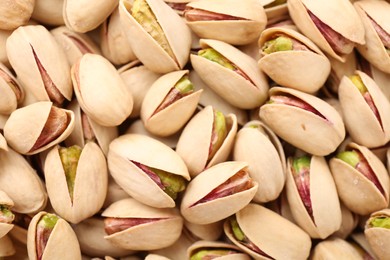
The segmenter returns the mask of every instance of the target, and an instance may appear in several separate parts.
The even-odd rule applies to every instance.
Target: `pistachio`
[[[11,209],[14,205],[13,201],[12,201],[6,193],[0,190],[0,238],[4,237],[9,231],[13,229],[14,226],[13,223],[15,216]]]
[[[385,259],[389,254],[388,242],[390,225],[389,224],[390,210],[386,208],[372,213],[366,222],[364,232],[367,241],[375,255],[380,259]]]
[[[50,2],[43,0],[35,0],[35,4],[34,9],[32,14],[32,18],[36,21],[38,21],[44,24],[55,25],[62,25],[64,24],[63,13],[64,0],[58,0],[48,1]]]
[[[39,260],[42,259],[42,256],[50,236],[58,220],[57,216],[53,214],[45,214],[39,221],[37,225],[36,236],[37,234],[37,246],[36,244],[37,250],[37,257]]]
[[[197,241],[192,245],[188,249],[188,260],[195,260],[218,259],[224,259],[224,257],[235,259],[249,259],[249,256],[241,252],[238,247],[233,245],[221,242],[207,241]]]
[[[12,241],[10,237],[8,236],[4,236],[0,238],[0,256],[1,258],[9,256],[13,257],[16,252],[16,250]]]
[[[326,258],[332,258],[353,259],[363,259],[358,250],[350,243],[342,239],[338,238],[333,238],[324,240],[316,245],[313,251],[313,260],[318,260]]]
[[[17,81],[6,67],[0,62],[0,88],[3,94],[0,101],[0,114],[9,114],[15,110],[19,104],[21,104],[24,98],[24,91],[21,87]]]
[[[74,192],[74,188],[76,176],[77,166],[81,153],[81,148],[77,146],[72,146],[68,148],[63,147],[59,148],[59,151],[60,157],[65,174],[69,193],[70,196],[72,201],[73,201]]]
[[[9,224],[13,222],[15,216],[14,215],[7,205],[0,205],[0,223],[4,223]]]
[[[32,14],[35,4],[35,0],[19,0],[15,1],[5,0],[3,4],[0,9],[0,30],[13,30],[22,25],[26,24],[29,20]]]

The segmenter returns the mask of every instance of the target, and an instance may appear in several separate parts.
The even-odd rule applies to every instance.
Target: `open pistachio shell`
[[[332,239],[325,240],[317,244],[313,251],[312,260],[334,259],[363,259],[358,250],[350,243],[342,239],[338,238],[330,238]]]
[[[361,215],[366,215],[383,208],[387,207],[389,203],[389,187],[390,183],[389,176],[385,167],[381,161],[368,149],[364,146],[360,146],[354,143],[350,143],[347,147],[347,151],[355,150],[359,152],[366,162],[362,161],[359,154],[359,165],[354,166],[338,158],[332,158],[330,161],[330,166],[337,188],[340,199],[351,211]],[[370,173],[370,179],[365,176],[368,170]],[[355,168],[357,167],[363,170],[364,174]]]
[[[77,63],[73,65],[71,72],[74,89],[77,99],[81,107],[86,114],[99,124],[106,126],[116,126],[122,123],[131,113],[133,105],[133,101],[131,93],[126,86],[114,66],[106,59],[99,55],[93,54],[85,54]]]
[[[123,29],[128,38],[133,52],[142,63],[151,70],[160,73],[165,73],[183,68],[187,62],[191,44],[191,34],[189,29],[180,16],[163,1],[155,0],[145,0],[137,3],[147,7],[154,17],[150,18],[146,16],[138,18],[143,19],[143,25],[139,24],[132,14],[135,11],[130,0],[120,0],[119,7],[120,17]],[[143,28],[154,22],[159,25],[161,31],[150,29],[150,34]],[[153,37],[166,38],[163,48]],[[170,50],[169,54],[164,48]]]
[[[390,236],[390,209],[382,209],[384,210],[377,211],[371,214],[370,218],[367,220],[365,228],[364,233],[368,242],[376,256],[380,259],[387,259],[390,254],[389,240]]]
[[[270,90],[271,101],[273,96],[282,96],[288,99],[292,98],[302,104],[305,108],[296,107],[297,104],[289,105],[285,103],[272,102],[264,105],[260,108],[260,118],[280,137],[298,148],[315,155],[322,156],[329,154],[336,150],[337,146],[341,143],[345,136],[345,131],[343,122],[341,117],[335,109],[327,103],[317,97],[296,90],[278,87],[275,87]]]
[[[9,197],[6,193],[1,190],[0,191],[0,238],[4,237],[14,226],[12,223],[14,216],[11,210],[14,205],[13,201]]]
[[[63,13],[63,4],[64,0],[54,0],[50,1],[42,0],[35,0],[35,4],[32,16],[33,19],[40,22],[44,24],[55,25],[62,25],[64,24]]]
[[[194,69],[205,83],[224,99],[232,105],[242,109],[251,109],[259,106],[264,103],[267,97],[268,83],[265,76],[258,68],[256,61],[252,58],[231,45],[217,40],[205,39],[201,39],[200,44],[203,49],[211,48],[223,56],[236,67],[234,71],[206,58],[193,54],[190,55],[192,66],[193,64]],[[236,72],[240,69],[240,73]],[[246,77],[242,76],[242,72]]]
[[[351,79],[346,76],[344,76],[340,84],[339,91],[339,98],[343,112],[345,116],[345,122],[347,130],[355,142],[370,148],[381,146],[388,142],[390,139],[390,119],[387,112],[390,111],[390,103],[375,82],[366,74],[360,71],[356,71],[354,75],[357,75],[360,79],[365,88],[364,93],[356,86]],[[361,127],[363,122],[365,127]]]
[[[24,90],[19,84],[15,77],[10,72],[7,67],[0,62],[0,91],[2,94],[0,97],[0,114],[8,114],[12,113],[23,100],[24,98]]]
[[[303,91],[309,93],[313,93],[323,86],[330,72],[331,67],[328,59],[315,44],[303,35],[294,30],[280,27],[266,29],[263,31],[258,42],[260,48],[260,52],[262,56],[258,63],[261,70],[265,72],[268,76],[278,84]],[[276,51],[268,53],[264,50],[268,42],[277,38],[281,36],[291,43],[291,48],[283,49],[283,51]]]
[[[167,73],[155,81],[146,94],[142,103],[141,112],[141,118],[145,125],[145,128],[152,133],[159,136],[168,136],[174,134],[182,128],[194,113],[203,90],[194,91],[192,83],[188,79],[188,71],[183,70]],[[189,85],[192,86],[192,90],[180,89],[176,88],[185,77],[187,77],[187,85],[185,88],[189,89]],[[174,119],[167,123],[168,118]],[[184,92],[188,90],[188,94]]]
[[[194,260],[198,260],[205,259],[207,255],[207,251],[216,252],[209,255],[213,258],[211,259],[226,260],[250,260],[251,258],[250,256],[242,252],[237,246],[230,244],[222,242],[212,241],[201,240],[194,243],[188,248],[187,253],[188,259]],[[205,253],[200,253],[201,250]],[[203,255],[203,258],[200,257]]]
[[[233,235],[229,219],[226,220],[224,224],[224,231],[230,241],[231,241],[243,251],[256,259],[307,259],[310,253],[311,243],[310,237],[302,230],[297,226],[274,212],[260,205],[251,203],[235,214],[236,220],[245,237],[255,245],[269,257],[259,254],[245,246]]]
[[[6,138],[8,145],[20,153],[30,155],[41,152],[59,143],[67,138],[74,128],[74,115],[72,111],[55,107],[52,102],[46,101],[41,101],[25,107],[15,110],[8,119],[4,128],[4,137]]]
[[[62,104],[65,99],[70,100],[72,97],[72,87],[70,75],[70,68],[65,53],[47,29],[41,25],[29,25],[22,26],[15,30],[8,39],[6,45],[8,58],[17,75],[19,81],[23,87],[30,90],[38,101],[51,101],[57,104]]]
[[[226,123],[226,129],[227,133],[221,145],[213,157],[208,160],[210,152],[210,148],[213,137],[215,114],[213,107],[208,106],[199,112],[188,122],[181,135],[178,141],[176,151],[185,162],[192,177],[195,176],[205,169],[223,161],[227,159],[234,143],[234,139],[237,132],[237,120],[235,114],[230,114],[225,117]]]
[[[112,141],[109,148],[108,158],[108,165],[110,173],[118,184],[132,197],[147,205],[159,208],[174,207],[175,203],[174,199],[167,194],[147,173],[139,168],[135,163],[163,171],[167,173],[172,174],[171,178],[183,178],[189,182],[190,178],[186,165],[177,153],[167,146],[160,142],[150,137],[137,134],[126,134]]]
[[[299,29],[304,34],[309,38],[320,48],[331,56],[341,61],[345,61],[345,55],[351,52],[356,44],[364,44],[364,29],[361,21],[351,2],[347,0],[332,0],[324,2],[305,0],[289,0],[287,2],[290,16]],[[326,32],[324,33],[326,34],[321,33],[319,27]],[[315,22],[311,17],[315,16],[316,20],[319,20]],[[330,43],[326,38],[325,34],[330,38]],[[316,25],[318,23],[319,29]]]
[[[15,248],[11,239],[9,236],[4,236],[0,238],[0,257],[2,257],[13,256],[16,252]]]
[[[59,258],[64,259],[81,260],[81,256],[80,247],[76,236],[71,226],[64,220],[53,214],[51,214],[41,211],[33,217],[28,229],[28,241],[27,246],[29,258],[31,260],[36,260],[43,259],[41,260],[57,259]],[[45,245],[42,249],[42,255],[39,259],[37,253],[38,251],[38,242],[40,245],[38,238],[38,232],[43,232],[43,237],[46,236]],[[44,217],[50,218],[48,221],[42,222]]]
[[[233,214],[247,205],[251,201],[257,190],[258,184],[250,178],[247,169],[247,163],[243,162],[234,162],[230,161],[217,164],[205,170],[195,177],[189,184],[182,199],[181,208],[181,215],[188,221],[197,224],[207,224],[219,221]],[[229,183],[232,187],[225,187]]]
[[[22,25],[26,24],[29,20],[33,11],[35,3],[35,0],[5,0],[2,4],[0,8],[0,30],[13,30]]]
[[[183,220],[177,209],[157,209],[143,204],[132,198],[127,198],[114,203],[107,208],[101,215],[107,219],[105,219],[106,239],[115,245],[124,249],[141,250],[153,250],[166,247],[172,245],[180,236],[183,224]],[[115,221],[119,221],[124,224],[115,228]],[[127,219],[129,223],[125,225]],[[110,233],[106,233],[110,229]]]

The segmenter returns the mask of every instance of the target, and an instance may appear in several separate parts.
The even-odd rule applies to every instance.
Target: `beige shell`
[[[0,238],[0,257],[12,256],[13,255],[17,252],[16,251],[12,241],[9,236],[4,236]]]
[[[336,94],[337,94],[341,79],[346,75],[351,75],[356,71],[358,64],[358,60],[357,56],[355,52],[353,52],[345,56],[345,61],[343,62],[329,56],[327,56],[331,64],[331,71],[329,76],[325,84],[327,90],[331,91],[331,95]]]
[[[297,107],[281,104],[265,104],[260,109],[260,119],[264,122],[280,137],[298,148],[314,155],[323,156],[328,154],[336,150],[337,146],[341,143],[345,136],[345,131],[343,122],[341,117],[334,108],[324,101],[314,96],[296,90],[278,87],[275,87],[270,90],[270,96],[275,95],[291,95],[307,103],[314,108],[326,118],[326,120],[310,112]]]
[[[362,145],[372,148],[384,145],[386,143],[390,140],[390,120],[388,113],[390,110],[390,102],[385,96],[373,79],[363,72],[359,71],[354,72],[359,76],[367,89],[378,112],[382,123],[381,125],[374,113],[369,106],[367,102],[359,90],[346,75],[344,76],[339,87],[339,98],[343,113],[345,116],[345,124],[348,132],[354,141]],[[364,127],[362,127],[362,122],[364,122]]]
[[[390,180],[386,169],[382,162],[369,150],[365,146],[360,146],[354,143],[350,143],[347,147],[358,150],[364,156],[377,178],[383,189],[386,194],[382,194],[372,181],[368,179],[361,173],[345,162],[336,158],[332,158],[330,161],[330,166],[333,177],[335,181],[340,199],[351,211],[361,215],[366,215],[383,208],[387,207],[389,203],[389,198]]]
[[[46,28],[40,25],[29,25],[25,26],[21,26],[12,33],[7,40],[6,48],[9,61],[16,73],[19,81],[23,87],[30,90],[38,101],[47,101],[51,100],[46,90],[44,76],[41,74],[38,63],[44,68],[42,68],[53,83],[56,90],[67,100],[71,100],[72,96],[72,85],[70,75],[70,67],[63,49],[57,43],[54,38]]]
[[[8,146],[6,141],[3,135],[0,133],[0,148],[1,150],[8,151]]]
[[[182,200],[180,207],[182,216],[188,221],[197,224],[208,224],[222,220],[238,211],[247,205],[253,199],[258,187],[258,183],[254,181],[252,186],[246,190],[237,192],[233,194],[194,205],[196,203],[230,178],[240,171],[245,169],[248,165],[246,162],[235,162],[231,161],[217,164],[205,170],[198,175],[189,183]]]
[[[346,239],[358,225],[358,215],[352,212],[342,203],[340,203],[341,212],[342,218],[340,229],[336,231],[333,235],[342,239]]]
[[[118,2],[117,0],[103,0],[91,2],[87,0],[64,0],[63,12],[63,16],[66,26],[72,30],[78,32],[84,33],[92,30],[98,27],[112,12],[117,6]]]
[[[200,44],[202,48],[212,48],[221,54],[239,68],[250,78],[253,83],[243,77],[236,72],[222,66],[221,65],[207,59],[194,54],[190,55],[192,65],[195,70],[203,81],[220,96],[232,105],[242,109],[251,109],[259,106],[264,103],[267,97],[268,85],[266,77],[258,68],[256,61],[233,46],[218,40],[201,39]]]
[[[41,259],[43,260],[56,259],[60,258],[64,260],[81,260],[81,256],[80,247],[76,236],[71,226],[63,219],[59,218],[50,235],[45,248]],[[28,241],[27,246],[29,258],[31,260],[38,260],[37,256],[36,241],[36,237],[37,225],[43,215],[48,214],[42,210],[34,216],[29,226],[28,231]]]
[[[314,93],[322,87],[326,80],[330,72],[331,67],[328,59],[315,44],[303,35],[294,30],[280,27],[270,28],[263,31],[259,40],[258,43],[262,57],[258,63],[261,70],[265,72],[268,76],[278,84],[282,86],[288,87],[309,93]],[[304,51],[299,50],[285,51],[280,51],[268,54],[264,53],[262,50],[264,43],[279,35],[286,35],[306,46],[309,50]]]
[[[143,100],[141,110],[141,118],[144,123],[146,129],[150,132],[158,136],[169,136],[179,131],[187,122],[195,111],[196,108],[203,90],[198,90],[181,98],[157,113],[154,113],[162,103],[170,91],[180,79],[188,74],[188,70],[183,70],[181,71],[175,71],[166,74],[157,79],[149,89]],[[167,122],[168,119],[174,119],[168,123]]]
[[[389,101],[390,99],[390,92],[389,88],[386,87],[389,85],[387,85],[390,80],[390,73],[386,73],[374,67],[370,62],[371,76],[387,98]],[[369,72],[365,72],[369,75],[370,75]]]
[[[164,256],[153,254],[148,254],[145,258],[144,260],[170,260],[170,259]]]
[[[184,225],[186,229],[190,234],[192,236],[197,239],[214,241],[221,237],[221,235],[223,232],[223,221],[220,221],[208,224],[203,225],[197,224],[192,223],[185,220]]]
[[[4,205],[11,209],[11,211],[14,204],[12,200],[5,192],[0,189],[0,205]],[[4,223],[0,222],[0,239],[6,235],[14,226],[13,224]]]
[[[188,249],[187,252],[188,259],[190,259],[193,254],[197,252],[196,251],[204,249],[205,250],[218,250],[222,249],[227,250],[233,250],[237,252],[238,253],[217,257],[216,258],[216,259],[221,260],[248,260],[253,259],[246,254],[240,251],[240,250],[237,246],[223,242],[216,241],[212,241],[200,240],[191,245]]]
[[[370,246],[364,233],[365,232],[356,232],[350,235],[351,238],[359,247],[365,251],[365,253],[373,258],[374,254]]]
[[[66,129],[57,138],[43,146],[35,150],[31,151],[32,148],[41,134],[48,119],[49,114],[54,103],[47,101],[41,101],[25,107],[17,109],[11,114],[4,127],[4,136],[7,141],[8,145],[18,152],[27,155],[35,154],[43,151],[59,143],[67,138],[73,130],[74,126],[74,114],[71,110],[60,109],[67,113],[68,120]]]
[[[244,45],[256,41],[265,27],[267,22],[267,18],[263,7],[258,0],[247,0],[238,2],[234,0],[226,0],[222,2],[218,0],[199,0],[187,4],[187,8],[189,7],[203,11],[236,17],[238,19],[232,20],[216,20],[186,21],[189,26],[200,38],[220,40],[233,45]]]
[[[16,79],[11,73],[5,65],[3,65],[0,61],[0,91],[1,92],[0,99],[0,114],[4,114],[7,115],[13,112],[17,107],[23,100],[24,98],[24,91]],[[19,99],[17,95],[10,85],[11,84],[13,84],[16,83],[15,87],[20,91],[20,96]],[[1,76],[3,74],[7,75],[4,77]]]
[[[108,184],[106,197],[103,206],[103,208],[106,208],[111,204],[119,200],[130,197],[114,180],[111,176],[110,174],[108,177]]]
[[[49,1],[43,0],[35,0],[35,4],[32,16],[33,19],[40,22],[44,24],[55,25],[62,25],[64,24],[63,13],[63,5],[64,0],[53,0]]]
[[[389,15],[390,9],[390,3],[385,1],[378,1],[365,0],[354,3],[356,10],[359,15],[364,26],[365,34],[365,45],[358,45],[357,48],[358,50],[370,63],[386,73],[390,73],[390,57],[376,31],[374,28],[370,18],[375,22],[388,34],[390,33],[390,19]]]
[[[251,203],[241,210],[236,213],[236,218],[239,225],[246,237],[261,249],[266,254],[275,259],[307,259],[309,255],[311,246],[311,241],[309,236],[297,226],[274,212],[260,205]],[[229,220],[226,220],[224,226],[224,231],[228,238],[243,251],[256,259],[270,259],[256,253],[243,245],[236,240],[233,235],[230,227]]]
[[[320,48],[331,56],[343,62],[345,61],[345,55],[341,55],[335,52],[317,28],[307,12],[309,10],[324,23],[334,30],[336,32],[356,45],[357,44],[365,44],[364,35],[364,29],[361,21],[351,2],[347,0],[329,0],[324,2],[305,0],[289,0],[287,2],[290,16],[301,32],[309,38]]]
[[[233,160],[238,161],[244,161],[248,162],[248,171],[250,175],[259,185],[257,192],[253,200],[259,203],[263,203],[268,202],[277,198],[281,192],[284,186],[286,178],[285,170],[286,164],[284,152],[281,144],[276,135],[260,121],[250,121],[239,130],[236,136],[233,152]]]
[[[181,235],[177,241],[175,243],[168,247],[151,251],[150,252],[154,254],[157,254],[165,256],[173,260],[179,260],[186,259],[187,257],[187,250],[196,240],[193,239],[186,234],[186,230],[184,228],[183,231]]]
[[[272,7],[268,7],[263,5],[264,7],[267,18],[267,26],[273,24],[277,23],[286,19],[287,18],[289,18],[288,8],[287,7],[287,3],[283,3]]]
[[[160,73],[165,73],[176,70],[182,69],[186,63],[187,63],[191,45],[191,34],[189,29],[179,15],[165,3],[163,1],[155,0],[148,0],[146,1],[159,23],[165,35],[175,57],[173,58],[149,35],[133,17],[130,13],[131,5],[132,5],[129,0],[120,0],[119,7],[120,16],[122,27],[129,40],[132,50],[137,57],[146,67],[155,72]]]
[[[106,59],[99,55],[93,54],[85,54],[72,68],[71,72],[74,89],[78,102],[85,113],[96,122],[104,126],[116,126],[122,123],[131,113],[133,105],[133,99],[131,93],[126,86],[114,66]]]
[[[370,218],[367,220],[364,232],[366,238],[372,250],[379,259],[387,259],[390,254],[390,250],[389,243],[390,234],[389,229],[376,227],[371,227],[369,223],[370,223],[371,219],[375,217],[390,217],[390,209],[382,209],[384,210],[377,211],[371,214]]]
[[[338,238],[334,238],[325,240],[317,244],[313,251],[312,260],[335,259],[343,259],[348,260],[363,259],[359,252],[353,245],[346,241],[342,239]]]
[[[136,250],[153,250],[166,247],[172,245],[180,236],[183,225],[183,220],[177,209],[158,209],[143,204],[132,198],[128,198],[116,202],[108,207],[102,214],[103,217],[126,218],[160,218],[160,220],[134,226],[122,231],[117,232],[113,234],[104,237],[115,245],[122,248]]]
[[[0,10],[0,30],[13,30],[22,25],[27,23],[29,20],[33,11],[35,3],[35,0],[4,0],[1,5]]]
[[[208,106],[199,112],[187,123],[177,143],[176,151],[185,162],[192,177],[195,176],[205,169],[221,162],[225,161],[228,157],[232,148],[237,131],[237,120],[234,114],[225,115],[227,130],[227,135],[221,146],[215,154],[213,158],[212,157],[208,163],[207,159],[209,155],[209,146],[210,146],[214,117],[213,106]]]
[[[182,177],[189,181],[190,177],[186,165],[176,152],[164,144],[150,137],[137,134],[127,134],[119,137],[112,141],[109,148],[108,158],[108,165],[110,173],[117,183],[132,197],[147,205],[158,208],[175,207],[175,201],[168,195],[143,171],[130,161],[138,162],[147,166],[162,170]]]
[[[12,33],[12,31],[4,30],[0,30],[0,62],[2,63],[9,68],[11,67],[9,63],[8,58],[6,51],[6,42],[8,38]]]

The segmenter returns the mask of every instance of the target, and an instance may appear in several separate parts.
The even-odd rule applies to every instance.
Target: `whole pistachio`
[[[39,0],[35,0],[35,4],[34,9],[32,14],[32,18],[35,20],[45,24],[56,25],[63,25],[64,23],[63,12],[64,0],[55,0],[51,1]]]

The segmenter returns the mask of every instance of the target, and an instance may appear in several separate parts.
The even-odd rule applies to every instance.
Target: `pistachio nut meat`
[[[54,0],[50,1],[40,0],[35,0],[35,4],[34,9],[32,15],[32,17],[34,20],[44,24],[53,25],[57,25],[59,26],[64,24],[63,13],[63,5],[64,0]]]
[[[201,240],[196,242],[189,247],[187,251],[189,260],[198,260],[217,259],[222,260],[226,259],[237,260],[250,260],[251,258],[250,256],[242,252],[237,246],[230,244],[222,242],[212,241]]]
[[[366,223],[364,231],[365,236],[372,250],[376,256],[380,259],[386,259],[390,253],[389,249],[390,219],[390,209],[386,209],[380,210],[372,213]]]
[[[157,79],[149,89],[143,100],[141,110],[141,118],[144,123],[146,129],[150,132],[158,136],[168,136],[174,134],[182,128],[190,118],[195,111],[197,107],[201,94],[203,90],[199,90],[195,91],[193,85],[188,76],[188,71],[175,71],[166,74]],[[167,123],[168,118],[174,119]]]
[[[71,70],[72,78],[75,94],[82,110],[92,119],[101,125],[110,127],[120,125],[130,114],[133,107],[133,100],[132,95],[115,68],[109,61],[100,55],[87,53],[73,65]]]
[[[351,53],[357,44],[365,44],[364,34],[365,35],[364,28],[360,18],[350,1],[346,0],[332,0],[324,2],[311,1],[307,0],[289,0],[287,3],[290,16],[300,31],[313,41],[318,47],[331,56],[343,62],[345,61],[345,55]]]
[[[34,216],[28,228],[28,238],[27,247],[29,259],[34,260],[65,259],[81,260],[81,256],[80,247],[76,236],[71,226],[67,222],[56,215],[42,211]]]
[[[0,91],[2,94],[0,97],[0,114],[6,114],[4,115],[11,114],[17,108],[19,104],[21,104],[24,98],[24,91],[16,79],[5,65],[0,62]]]
[[[32,14],[35,4],[36,0],[5,0],[2,4],[0,8],[0,30],[13,30],[20,26],[26,24],[29,20]]]
[[[41,25],[28,25],[26,26],[21,26],[12,33],[7,40],[6,48],[9,61],[16,73],[19,81],[26,90],[29,90],[38,101],[51,101],[57,105],[61,105],[66,100],[71,100],[72,96],[72,84],[70,76],[70,68],[64,51],[47,29]]]
[[[302,230],[297,226],[274,212],[258,204],[251,203],[227,219],[224,224],[224,231],[229,240],[243,251],[255,259],[307,259],[310,253],[311,243],[310,237]]]
[[[330,160],[330,166],[333,177],[335,181],[340,199],[351,211],[361,215],[366,215],[378,210],[385,208],[389,202],[389,191],[390,179],[386,169],[383,163],[367,148],[354,143],[350,143],[345,150],[339,153]]]
[[[390,109],[390,103],[389,101],[373,79],[363,72],[357,70],[354,74],[348,77],[344,76],[341,81],[338,92],[343,114],[345,114],[345,125],[350,135],[354,141],[362,145],[372,148],[384,145],[386,143],[390,140],[390,120],[388,117],[388,112]],[[362,122],[364,122],[365,127],[363,132]]]
[[[340,143],[344,140],[345,134],[344,124],[340,115],[332,106],[319,98],[314,96],[297,90],[278,87],[273,87],[269,92],[270,98],[268,102],[260,108],[259,114],[262,121],[270,127],[276,135],[298,148],[310,154],[321,156],[327,155],[336,150]]]
[[[330,259],[373,259],[371,258],[363,258],[358,250],[352,244],[345,240],[338,238],[329,238],[331,239],[324,240],[317,244],[313,250],[312,258],[313,260]]]
[[[221,112],[211,106],[208,106],[196,114],[186,125],[181,134],[177,144],[176,151],[185,162],[192,177],[195,176],[205,169],[211,166],[224,161],[227,159],[233,146],[235,136],[237,132],[237,117],[233,114],[225,115]]]
[[[189,222],[197,224],[208,224],[219,221],[233,214],[247,205],[253,198],[258,188],[258,183],[251,179],[247,168],[248,166],[247,162],[227,161],[215,165],[205,170],[198,175],[189,183],[187,188],[184,193],[180,208],[182,216]]]
[[[309,93],[314,93],[320,89],[324,84],[330,72],[331,65],[328,59],[314,43],[303,35],[292,29],[277,27],[273,27],[263,31],[259,39],[258,43],[260,50],[261,57],[258,63],[260,69],[279,85],[303,91]]]
[[[226,0],[222,2],[217,0],[201,0],[188,3],[185,8],[184,14],[187,24],[200,38],[220,40],[233,45],[245,45],[257,40],[261,33],[265,28],[267,22],[267,18],[263,7],[259,1],[255,0],[247,0],[239,2],[232,0]]]
[[[35,154],[43,151],[66,139],[74,129],[74,114],[72,111],[56,107],[49,101],[42,101],[17,109],[11,114],[4,127],[4,136],[9,146],[19,153],[29,155]]]
[[[183,220],[176,208],[171,208],[159,209],[145,205],[132,198],[128,198],[112,203],[107,209],[103,211],[102,215],[105,219],[104,220],[106,236],[105,237],[108,241],[121,248],[133,250],[153,250],[166,247],[172,245],[180,236],[183,225]]]
[[[124,0],[119,1],[119,10],[122,27],[130,43],[130,45],[136,57],[147,67],[151,70],[158,73],[165,73],[182,69],[188,60],[191,44],[191,34],[190,30],[180,16],[163,1],[157,0],[136,0],[134,1]]]
[[[15,216],[11,209],[13,207],[14,203],[4,191],[0,190],[0,238],[4,237],[13,227],[13,221],[15,218]]]
[[[147,205],[158,208],[175,207],[175,200],[180,192],[184,190],[190,178],[186,165],[177,153],[165,144],[150,137],[138,134],[125,134],[112,141],[110,145],[107,159],[109,171],[116,182],[132,197]]]
[[[252,109],[261,105],[266,101],[268,88],[268,83],[264,74],[258,68],[255,60],[235,47],[222,41],[207,39],[200,39],[201,50],[196,54],[190,54],[191,63],[194,69],[198,74],[202,80],[220,96],[232,105],[242,109]]]

